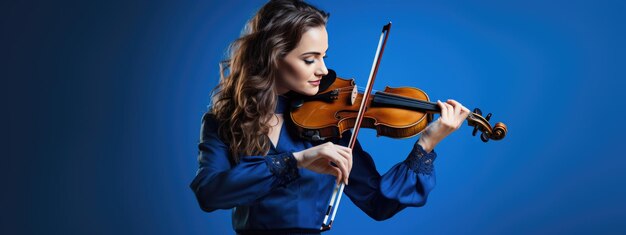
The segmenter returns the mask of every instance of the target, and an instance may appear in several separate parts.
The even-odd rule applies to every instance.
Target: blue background
[[[626,160],[623,156],[625,52],[626,3],[615,1],[514,1],[450,1],[446,2],[362,1],[310,1],[331,14],[328,29],[330,38],[327,65],[343,77],[353,77],[362,87],[366,82],[381,28],[388,21],[394,22],[375,86],[414,86],[425,90],[433,100],[454,98],[470,108],[479,107],[486,113],[493,112],[492,122],[503,121],[509,126],[509,135],[502,141],[483,144],[466,125],[437,145],[437,185],[423,208],[408,208],[386,221],[374,222],[348,200],[343,200],[333,229],[328,234],[362,233],[413,234],[586,234],[591,233],[626,234]],[[59,234],[232,234],[230,211],[202,212],[188,184],[194,178],[201,116],[209,101],[208,93],[218,82],[218,65],[229,43],[237,37],[245,23],[265,1],[98,1],[4,1],[1,6],[3,99],[7,101],[6,119],[2,171],[2,234],[52,233]],[[397,140],[377,136],[367,129],[358,136],[366,151],[372,154],[381,173],[405,158],[416,138]]]

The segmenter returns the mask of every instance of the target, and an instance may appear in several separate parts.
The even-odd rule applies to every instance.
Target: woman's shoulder
[[[203,114],[202,119],[201,121],[203,125],[217,126],[218,122],[215,115],[210,109]]]
[[[202,117],[202,120],[201,120],[204,125],[206,123],[217,124],[217,121],[215,115],[211,112],[213,111],[209,110],[205,112]]]
[[[203,141],[212,137],[218,136],[217,132],[218,132],[219,123],[214,114],[210,111],[206,111],[203,115],[202,117],[201,124],[201,137]]]

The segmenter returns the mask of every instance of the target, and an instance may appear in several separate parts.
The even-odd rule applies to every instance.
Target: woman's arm
[[[435,186],[435,175],[433,162],[437,156],[433,149],[430,153],[426,153],[419,144],[415,144],[413,149],[405,160],[393,166],[388,172],[381,176],[376,169],[374,162],[371,156],[363,150],[358,140],[353,150],[353,167],[349,179],[350,184],[346,186],[345,193],[358,207],[372,218],[378,221],[388,219],[400,211],[408,206],[418,207],[425,205],[428,194]]]
[[[259,198],[267,194],[275,188],[284,186],[300,177],[295,159],[292,152],[286,152],[274,155],[260,156],[246,156],[241,158],[239,164],[232,166],[229,160],[229,147],[217,136],[217,124],[214,118],[206,112],[202,120],[201,133],[198,156],[199,168],[195,177],[189,186],[194,192],[202,210],[209,212],[219,209],[228,209],[237,206],[250,204]]]

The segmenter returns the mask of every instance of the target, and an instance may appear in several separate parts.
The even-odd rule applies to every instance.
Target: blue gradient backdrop
[[[367,234],[626,234],[626,164],[621,137],[624,132],[624,101],[626,4],[622,1],[514,1],[450,1],[446,2],[414,1],[311,1],[331,14],[328,30],[330,37],[327,65],[343,77],[354,77],[360,85],[365,85],[382,25],[389,21],[394,23],[375,87],[412,86],[424,89],[433,99],[455,98],[470,108],[478,107],[493,114],[492,121],[504,121],[510,128],[506,140],[484,144],[471,134],[471,128],[464,126],[437,146],[437,185],[423,208],[408,208],[386,221],[374,222],[348,200],[343,200],[332,234],[360,233]],[[197,169],[196,155],[201,117],[209,101],[208,92],[218,82],[218,65],[228,44],[237,37],[245,22],[265,1],[40,1],[4,1],[1,8],[3,97],[9,108],[3,115],[9,119],[3,136],[3,169],[2,234],[232,234],[230,211],[202,212],[188,186]],[[381,173],[405,158],[416,138],[401,140],[378,137],[369,129],[358,136],[365,149],[373,155]]]

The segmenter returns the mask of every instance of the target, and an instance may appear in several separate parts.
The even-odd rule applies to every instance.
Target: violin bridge
[[[351,95],[350,105],[354,105],[356,99],[358,94],[357,85],[354,85],[352,90]]]

